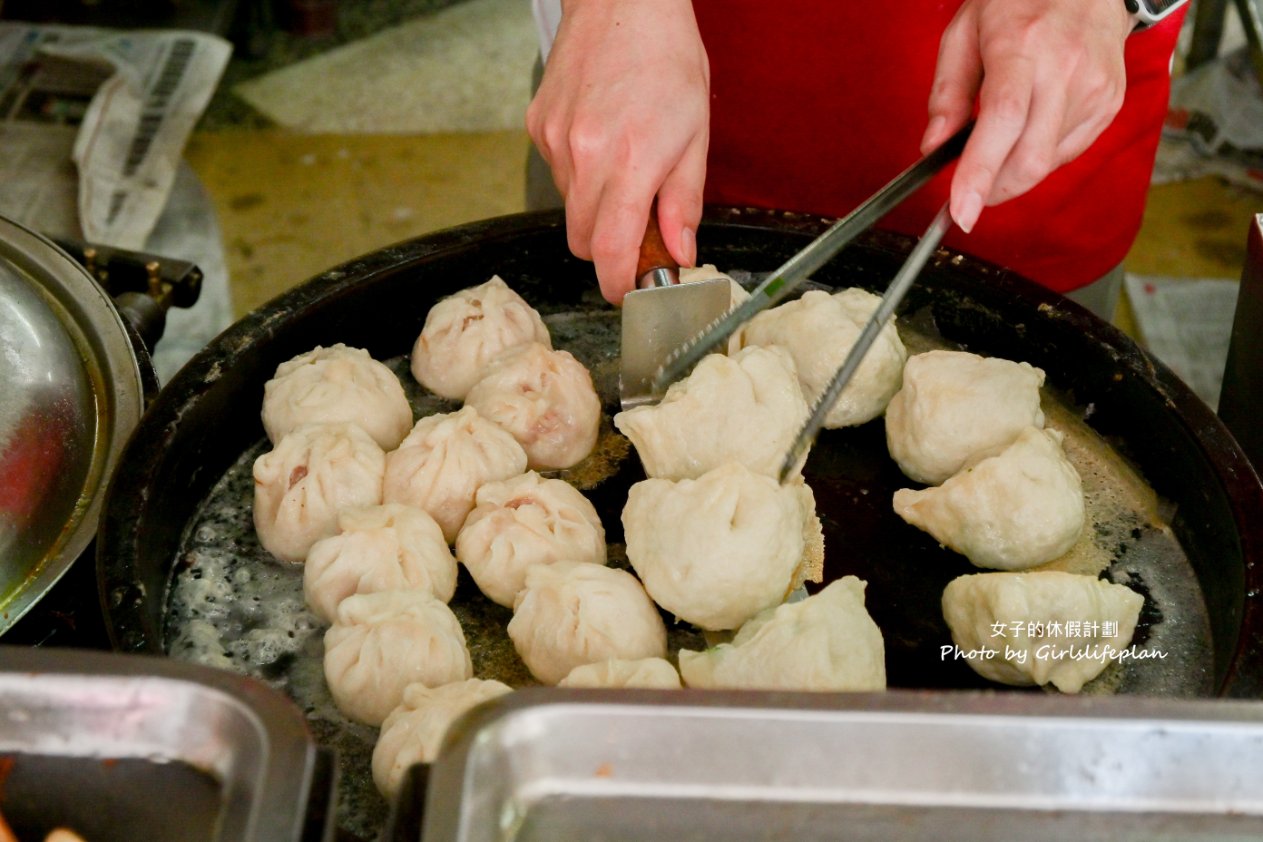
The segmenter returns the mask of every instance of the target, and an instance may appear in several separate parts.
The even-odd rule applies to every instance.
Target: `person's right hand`
[[[700,220],[709,130],[709,65],[689,0],[566,0],[559,30],[539,89],[527,112],[527,130],[551,169],[565,204],[569,247],[577,257],[593,260],[603,295],[614,304],[634,288],[639,247],[653,199],[658,197],[658,215],[666,247],[681,265],[692,266],[696,257],[695,232]]]

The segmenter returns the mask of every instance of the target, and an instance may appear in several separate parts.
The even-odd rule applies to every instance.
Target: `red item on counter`
[[[18,524],[27,522],[45,500],[65,466],[66,452],[66,431],[64,419],[57,414],[32,411],[25,414],[13,430],[8,442],[0,450],[0,516]]]

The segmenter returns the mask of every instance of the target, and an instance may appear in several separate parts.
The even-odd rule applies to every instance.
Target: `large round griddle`
[[[108,625],[116,649],[161,653],[166,595],[185,531],[201,503],[226,471],[264,438],[259,415],[263,386],[278,364],[319,344],[345,342],[384,360],[407,354],[435,300],[499,273],[546,317],[574,313],[613,318],[598,291],[590,265],[570,256],[560,213],[516,215],[458,227],[382,249],[324,273],[263,306],[223,333],[176,376],[146,413],[114,476],[98,538],[98,566]],[[1030,362],[1046,370],[1049,383],[1137,468],[1172,511],[1171,527],[1183,554],[1179,561],[1205,600],[1188,616],[1142,617],[1142,622],[1176,622],[1208,628],[1207,658],[1173,685],[1173,692],[1251,696],[1263,691],[1263,627],[1259,591],[1263,486],[1218,418],[1169,371],[1119,332],[1061,297],[1003,270],[952,252],[940,251],[909,294],[900,315],[957,348]],[[805,473],[816,494],[826,533],[828,579],[853,571],[869,580],[869,609],[885,632],[891,686],[944,688],[984,686],[966,666],[939,658],[937,644],[949,642],[937,606],[943,585],[956,575],[977,571],[889,512],[889,490],[906,484],[886,454],[880,420],[855,430],[828,432],[818,440]],[[748,210],[710,209],[698,236],[701,261],[756,272],[772,270],[824,229],[828,220]],[[827,285],[884,288],[912,244],[907,238],[875,231],[836,257],[814,280]],[[619,515],[628,485],[643,475],[633,455],[591,494],[614,545],[622,539]],[[617,387],[604,367],[597,380],[610,415],[617,410]]]

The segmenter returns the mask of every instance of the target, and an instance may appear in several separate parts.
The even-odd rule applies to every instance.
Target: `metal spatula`
[[[653,389],[654,376],[672,352],[728,311],[731,298],[731,289],[728,281],[722,278],[687,284],[679,283],[678,266],[667,250],[662,238],[655,202],[650,212],[636,273],[638,289],[626,295],[622,306],[620,393],[621,408],[626,409],[658,400],[663,392]]]

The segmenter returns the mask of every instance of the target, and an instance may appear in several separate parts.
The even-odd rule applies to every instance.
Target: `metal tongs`
[[[864,357],[929,258],[952,225],[948,205],[944,204],[899,270],[884,294],[878,306],[849,352],[844,362],[818,397],[807,420],[792,444],[780,469],[779,479],[782,484],[793,474],[798,461],[816,436],[833,406],[858,369]]]
[[[658,392],[690,370],[699,360],[757,314],[780,301],[840,251],[960,155],[975,125],[972,120],[941,145],[911,166],[768,276],[742,305],[732,309],[687,343],[673,352],[655,375],[653,385]],[[880,303],[842,365],[817,400],[809,418],[792,445],[781,468],[780,478],[782,482],[793,472],[794,465],[820,429],[826,415],[849,382],[880,331],[952,224],[946,204],[934,219],[885,292]]]

